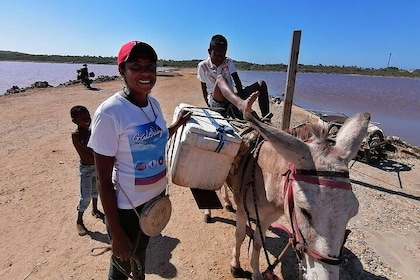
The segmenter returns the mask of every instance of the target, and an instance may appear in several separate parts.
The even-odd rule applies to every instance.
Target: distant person
[[[93,72],[89,73],[88,69],[87,64],[83,64],[81,68],[78,70],[77,71],[77,79],[81,81],[81,82],[86,88],[91,89],[91,85],[92,81],[89,77],[94,75]]]
[[[93,151],[89,148],[87,146],[91,133],[90,129],[91,119],[90,114],[87,108],[83,106],[73,106],[70,111],[72,122],[77,125],[77,129],[72,134],[72,142],[80,158],[79,168],[80,182],[80,199],[77,207],[78,215],[76,224],[78,233],[80,236],[87,235],[87,230],[83,221],[83,215],[92,200],[92,215],[97,218],[104,219],[104,214],[97,209],[98,199],[98,192],[96,178],[96,173],[95,169]]]
[[[269,107],[269,100],[267,86],[265,81],[256,82],[248,86],[243,87],[232,59],[226,56],[228,44],[226,38],[221,35],[214,35],[211,39],[208,51],[209,57],[198,64],[197,75],[198,80],[201,82],[202,94],[208,106],[214,108],[227,108],[230,102],[238,108],[242,113],[244,110],[244,104],[243,100],[247,98],[253,93],[259,91],[258,103],[263,117],[268,116],[270,112]],[[233,81],[235,83],[236,93],[234,91]]]
[[[92,134],[88,146],[93,149],[98,176],[98,185],[103,208],[105,212],[107,228],[111,242],[112,252],[108,279],[127,279],[127,275],[134,274],[140,279],[145,279],[145,267],[146,251],[150,237],[139,227],[139,216],[146,203],[160,196],[165,196],[167,185],[166,146],[169,138],[179,127],[187,121],[192,112],[182,112],[175,123],[167,127],[159,102],[150,94],[157,81],[157,55],[154,49],[147,43],[136,41],[131,41],[122,46],[117,57],[118,70],[125,83],[123,88],[100,104],[95,113],[92,124]]]

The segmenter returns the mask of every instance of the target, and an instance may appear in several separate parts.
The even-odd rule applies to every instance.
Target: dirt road
[[[85,222],[91,234],[83,237],[78,236],[76,230],[76,208],[79,194],[77,173],[78,157],[72,145],[70,134],[75,128],[68,113],[71,107],[78,104],[87,106],[92,114],[100,102],[121,88],[121,81],[94,84],[96,91],[85,90],[81,85],[63,88],[36,89],[11,96],[0,96],[0,164],[2,168],[0,175],[0,221],[0,279],[106,279],[110,253],[95,257],[91,255],[91,249],[108,244],[104,223],[86,213]],[[375,167],[359,161],[352,162],[350,174],[355,192],[360,202],[359,214],[350,221],[349,227],[352,231],[345,247],[346,260],[341,269],[341,279],[420,279],[420,185],[419,158],[397,153]],[[221,210],[214,211],[214,223],[204,224],[202,213],[198,208],[189,189],[171,184],[170,193],[173,207],[172,218],[161,236],[152,238],[147,263],[147,279],[231,279],[229,268],[234,237],[234,214]],[[161,103],[167,121],[171,121],[174,108],[181,102],[199,106],[204,106],[199,84],[195,77],[195,69],[183,69],[176,77],[160,76],[153,93]],[[285,279],[296,279],[296,266],[293,253],[289,251],[282,265],[275,269],[278,275],[282,269]],[[270,254],[279,254],[287,239],[281,234],[270,232],[267,240]],[[242,263],[245,269],[250,269],[245,243],[242,254]],[[304,116],[298,109],[292,111],[294,122],[301,121]],[[278,122],[278,105],[273,105],[272,109]],[[261,255],[261,263],[265,266],[266,260]]]

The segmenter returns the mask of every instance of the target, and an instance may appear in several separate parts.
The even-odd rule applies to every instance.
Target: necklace
[[[148,114],[144,111],[143,107],[139,106],[131,97],[130,94],[127,93],[126,88],[125,86],[122,91],[125,95],[126,99],[130,101],[132,104],[136,105],[140,109],[150,122],[152,122],[156,121],[157,117],[152,103],[147,94],[146,100],[147,98],[147,104],[150,104],[151,108],[153,112],[154,118],[155,118],[154,121],[152,121]]]
[[[148,115],[143,109],[142,107],[139,107],[141,110],[146,116],[150,122],[154,122],[155,122],[157,118],[153,105],[150,101],[148,97],[147,96],[147,100],[151,107],[153,112],[154,118],[155,118],[154,121],[152,121],[150,117]]]

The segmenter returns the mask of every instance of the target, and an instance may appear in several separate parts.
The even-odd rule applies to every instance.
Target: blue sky
[[[116,56],[121,45],[127,41],[136,39],[150,43],[157,51],[159,58],[178,60],[203,59],[207,57],[207,50],[210,38],[215,34],[223,34],[229,41],[228,55],[234,59],[256,63],[288,63],[293,30],[302,30],[299,59],[299,63],[306,64],[338,65],[381,68],[388,65],[404,69],[420,69],[420,0],[354,0],[350,1],[302,0],[283,1],[279,0],[217,0],[211,1],[189,0],[180,1],[172,0],[156,0],[96,1],[19,0],[9,1],[5,0],[0,2],[0,50],[16,51],[33,54]]]

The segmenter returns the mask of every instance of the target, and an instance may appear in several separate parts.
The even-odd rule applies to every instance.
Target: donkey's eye
[[[304,208],[300,208],[301,211],[304,216],[310,221],[312,218],[311,214],[305,209]]]

